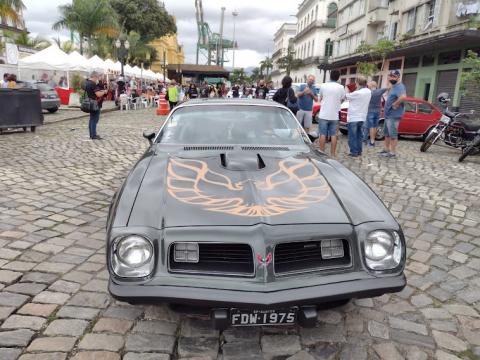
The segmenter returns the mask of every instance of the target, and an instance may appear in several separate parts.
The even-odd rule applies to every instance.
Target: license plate
[[[287,310],[250,310],[232,309],[230,310],[231,322],[232,326],[250,326],[273,325],[287,325],[296,323],[297,315],[296,309],[292,308]]]

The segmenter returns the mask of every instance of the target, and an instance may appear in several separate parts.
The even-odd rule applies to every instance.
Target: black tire
[[[30,131],[34,133],[36,130],[36,126],[31,126],[30,130],[32,130]]]
[[[340,130],[339,128],[340,132],[344,135],[347,135],[348,134],[348,130],[340,128]]]
[[[381,141],[385,139],[385,135],[384,120],[380,120],[379,124],[378,125],[376,134],[375,139],[377,141]]]
[[[420,150],[421,152],[425,152],[433,145],[434,139],[438,134],[436,132],[430,131],[424,140],[424,141],[421,146]]]
[[[53,113],[57,112],[59,108],[57,107],[53,107],[55,108],[51,108],[47,109],[49,113]]]
[[[462,151],[462,153],[458,161],[461,162],[468,156],[472,154],[475,150],[475,149],[480,147],[480,136],[477,136],[469,146],[465,147]]]

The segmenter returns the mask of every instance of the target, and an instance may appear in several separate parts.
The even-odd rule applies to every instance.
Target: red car
[[[429,132],[438,122],[442,116],[442,112],[435,106],[427,101],[411,97],[407,97],[404,103],[405,105],[405,112],[399,124],[399,135],[426,136]],[[339,128],[342,134],[348,134],[347,123],[348,101],[341,105]],[[384,137],[384,116],[382,112],[377,132],[376,140],[382,140]]]

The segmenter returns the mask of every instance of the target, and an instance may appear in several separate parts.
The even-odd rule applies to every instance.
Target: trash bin
[[[43,117],[41,105],[40,92],[38,89],[29,89],[25,88],[19,89],[1,89],[0,90],[0,117],[0,129],[15,128],[22,128],[26,130],[28,126],[34,133],[36,126],[43,125]]]

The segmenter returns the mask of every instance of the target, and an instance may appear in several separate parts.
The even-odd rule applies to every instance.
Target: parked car
[[[54,88],[53,88],[48,84],[44,82],[22,82],[22,86],[26,88],[31,88],[40,90],[40,93],[42,109],[47,111],[51,113],[58,111],[60,104],[60,99],[57,93]]]
[[[162,302],[209,307],[216,328],[223,329],[229,326],[285,325],[298,323],[304,326],[314,326],[317,322],[317,305],[321,303],[377,296],[402,290],[406,284],[404,273],[406,244],[401,227],[374,192],[357,176],[340,163],[315,148],[292,114],[283,106],[272,101],[241,99],[203,99],[189,101],[174,108],[158,133],[144,132],[150,145],[113,197],[107,220],[107,255],[110,293],[117,299],[131,303]]]
[[[399,135],[404,135],[421,136],[425,138],[438,122],[442,116],[441,110],[429,102],[421,99],[411,97],[407,97],[405,101],[405,112],[399,124]],[[341,109],[339,127],[342,134],[348,134],[347,124],[348,102],[344,102]],[[384,137],[384,116],[382,112],[377,132],[376,140],[382,140]]]

